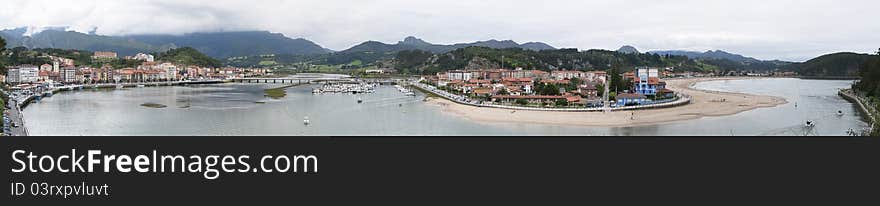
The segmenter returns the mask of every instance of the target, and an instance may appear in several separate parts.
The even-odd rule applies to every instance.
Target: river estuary
[[[279,99],[264,98],[264,89],[284,85],[234,83],[209,85],[106,89],[89,89],[60,93],[31,104],[24,111],[26,125],[31,135],[724,135],[846,135],[849,129],[859,129],[867,126],[854,104],[848,102],[837,95],[837,89],[849,87],[851,80],[762,79],[700,82],[695,88],[722,91],[742,92],[783,97],[790,103],[770,108],[760,108],[729,116],[711,117],[638,127],[594,127],[507,123],[482,123],[443,113],[440,108],[424,103],[425,94],[417,93],[417,97],[405,96],[391,86],[380,86],[373,94],[312,94],[310,89],[318,85],[307,85],[287,88],[287,97]],[[804,129],[803,124],[808,120],[817,122],[812,130]],[[302,124],[305,117],[309,117],[310,125]],[[165,105],[161,108],[142,106],[146,105]],[[359,97],[364,103],[356,103]],[[836,115],[839,109],[844,115]]]

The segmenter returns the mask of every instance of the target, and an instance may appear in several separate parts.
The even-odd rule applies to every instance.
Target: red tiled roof
[[[597,89],[594,85],[590,84],[582,84],[584,85],[579,85],[579,89],[580,88],[588,90],[595,90]]]
[[[492,92],[492,88],[475,88],[473,92],[476,94],[488,94]]]
[[[470,83],[474,83],[479,84],[481,83],[484,84],[492,83],[491,82],[490,80],[483,80],[475,79],[471,79],[467,81]]]
[[[509,99],[565,99],[565,97],[563,96],[543,95],[524,95],[526,96],[520,95],[496,95],[492,97],[494,98]]]

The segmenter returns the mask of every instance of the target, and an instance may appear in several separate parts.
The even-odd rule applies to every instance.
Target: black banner
[[[432,204],[495,205],[506,204],[559,205],[598,203],[674,204],[691,202],[707,205],[726,203],[795,205],[805,203],[831,205],[863,205],[873,202],[878,191],[878,142],[876,138],[640,138],[448,137],[88,137],[2,137],[6,149],[3,161],[7,190],[6,199],[16,204],[87,203],[108,204],[143,203],[170,204],[184,202],[211,204],[252,203],[273,202],[310,205],[375,204],[413,205]],[[74,160],[59,157],[84,155],[82,162],[83,171],[88,169],[89,150],[101,150],[93,159],[107,160],[112,154],[114,159],[93,165],[93,172],[58,172],[73,166]],[[153,166],[167,156],[181,155],[189,166],[202,168],[184,172],[182,166],[172,173]],[[204,160],[216,157],[212,165]],[[222,167],[225,160],[227,164],[228,173]],[[206,168],[216,171],[206,175]],[[100,190],[108,195],[96,195]]]

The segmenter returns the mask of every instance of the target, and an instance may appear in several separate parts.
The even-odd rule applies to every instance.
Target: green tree
[[[611,77],[610,78],[611,82],[610,89],[619,92],[621,92],[628,89],[629,88],[626,84],[626,82],[623,78],[619,70],[616,67],[611,69],[611,70],[607,72]]]
[[[172,49],[166,52],[160,54],[155,58],[159,61],[167,61],[179,64],[196,66],[207,67],[218,67],[222,66],[219,60],[214,59],[204,54],[193,48],[189,47],[181,47],[183,48]]]
[[[1,36],[0,39],[0,52],[3,52],[4,51],[6,46],[6,43],[5,38],[4,40]]]
[[[556,100],[555,105],[558,107],[567,106],[568,104],[567,100],[563,99],[558,99],[560,100]]]
[[[509,93],[506,88],[505,89],[501,89],[498,93],[498,95],[509,95]]]
[[[0,70],[2,70],[2,73],[5,74],[6,61],[5,58],[7,56],[3,55],[3,54],[5,50],[6,42],[1,36],[0,39]]]

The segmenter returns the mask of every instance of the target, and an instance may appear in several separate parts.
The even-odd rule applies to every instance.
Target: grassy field
[[[296,85],[286,85],[288,86],[284,86],[276,88],[266,89],[264,90],[265,94],[265,96],[274,99],[280,99],[285,97],[286,95],[286,89]]]

